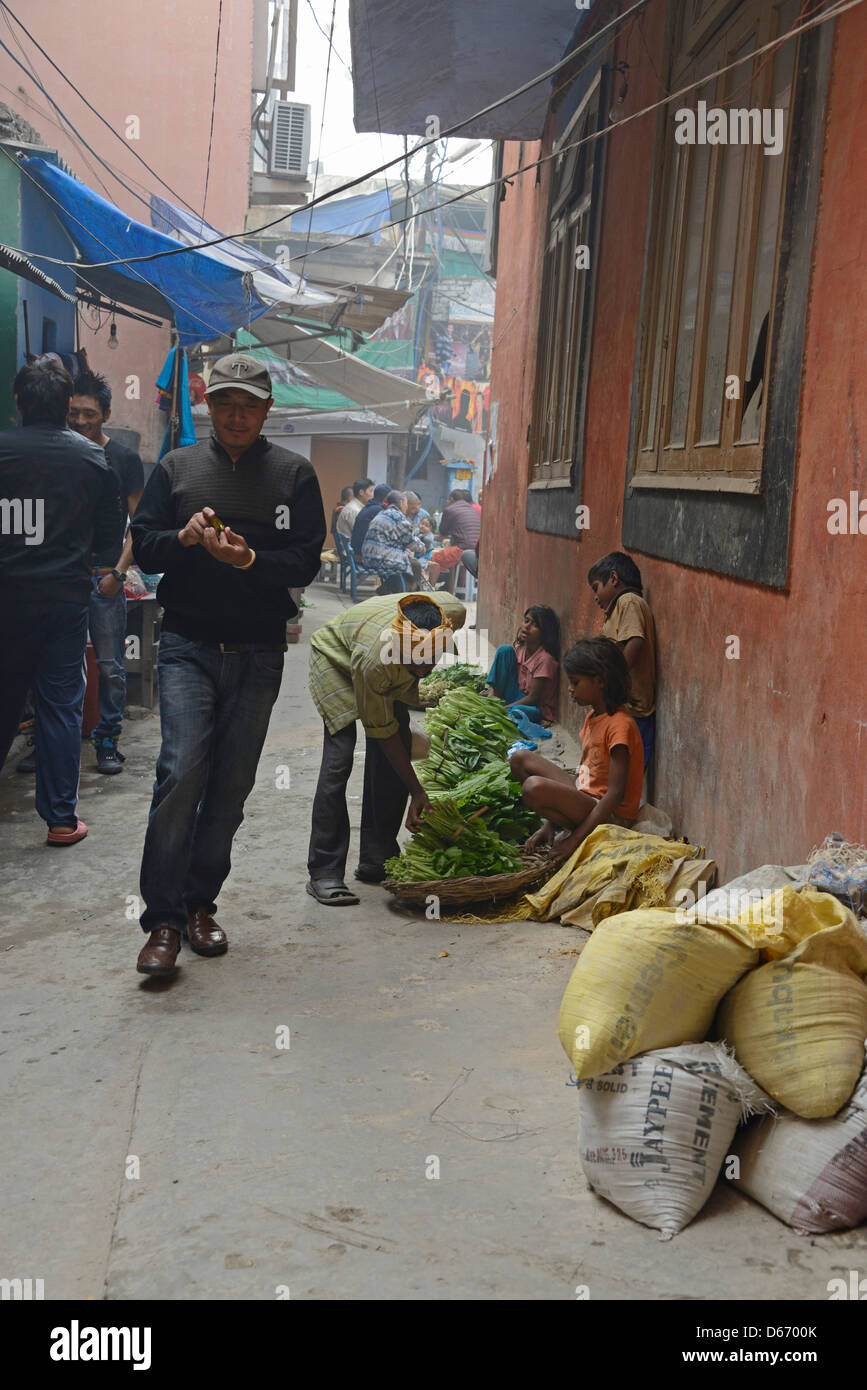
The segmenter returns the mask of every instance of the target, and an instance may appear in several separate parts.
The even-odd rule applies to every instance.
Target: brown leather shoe
[[[147,941],[139,955],[137,965],[138,972],[157,976],[174,974],[176,961],[181,945],[181,938],[178,931],[166,925],[162,925],[150,933]]]
[[[213,956],[225,953],[228,948],[228,940],[225,933],[209,914],[206,908],[202,907],[195,910],[189,917],[185,935],[193,951],[204,956]]]

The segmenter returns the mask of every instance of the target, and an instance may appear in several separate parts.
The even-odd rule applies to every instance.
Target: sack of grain
[[[734,1185],[757,1201],[800,1234],[822,1233],[856,1227],[867,1218],[867,1070],[865,1066],[850,1102],[832,1119],[804,1120],[786,1111],[759,1119],[742,1130],[732,1148],[739,1162],[740,1175],[733,1179]]]
[[[745,925],[749,916],[768,963],[748,974],[721,1002],[714,1033],[732,1045],[740,1063],[777,1102],[803,1118],[824,1118],[835,1114],[850,1098],[862,1068],[867,1027],[867,986],[860,977],[867,973],[867,943],[852,913],[831,895],[783,888],[739,919]]]
[[[641,909],[612,917],[597,926],[578,959],[562,1000],[557,1033],[579,1080],[603,1074],[619,1063],[639,1053],[706,1039],[718,1002],[759,958],[749,931],[732,924],[702,925],[678,922],[676,912],[660,909]]]
[[[579,1083],[579,1159],[590,1186],[635,1220],[660,1230],[665,1241],[680,1231],[701,1209],[713,1188],[739,1121],[769,1103],[722,1045],[705,1043],[643,1053],[602,1075]]]

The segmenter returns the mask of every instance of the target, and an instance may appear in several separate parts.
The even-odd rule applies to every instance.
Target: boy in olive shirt
[[[653,750],[655,733],[655,687],[656,675],[655,624],[649,605],[643,597],[643,587],[640,572],[634,561],[623,552],[612,552],[594,564],[588,574],[588,581],[598,604],[606,616],[599,634],[618,642],[629,668],[631,681],[631,696],[625,707],[638,724],[644,749],[644,765],[646,770]]]

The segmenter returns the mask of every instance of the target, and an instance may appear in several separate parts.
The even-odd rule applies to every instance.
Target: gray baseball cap
[[[216,391],[232,388],[243,390],[260,399],[267,400],[272,397],[272,384],[270,375],[264,365],[251,355],[242,353],[234,353],[218,360],[212,370],[207,387],[207,394],[212,394]]]

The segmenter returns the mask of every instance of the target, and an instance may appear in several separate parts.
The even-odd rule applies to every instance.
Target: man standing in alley
[[[350,843],[350,826],[345,790],[353,768],[358,725],[366,736],[359,858],[355,878],[364,883],[380,883],[386,877],[385,861],[398,853],[397,837],[409,797],[408,829],[413,830],[429,802],[412,765],[409,707],[420,705],[418,683],[454,645],[454,633],[464,625],[467,612],[453,596],[409,593],[370,598],[342,612],[318,629],[311,639],[309,687],[323,723],[323,753],[313,806],[308,858],[308,892],[325,906],[353,906],[360,901],[343,880]]]
[[[132,560],[132,536],[127,532],[120,552],[115,547],[94,553],[92,586],[89,609],[89,629],[99,671],[99,722],[90,735],[96,754],[98,771],[107,775],[122,772],[123,756],[118,750],[126,695],[125,650],[126,616],[125,579]],[[144,484],[142,461],[137,453],[122,443],[107,436],[104,427],[111,414],[111,391],[104,376],[87,372],[78,378],[70,404],[69,423],[71,428],[100,446],[117,480],[122,509],[131,519],[141,497]]]
[[[327,527],[318,481],[308,460],[271,442],[260,433],[273,402],[270,374],[254,357],[237,352],[216,362],[206,395],[213,431],[209,439],[167,453],[149,478],[131,527],[136,561],[149,572],[164,572],[157,596],[165,611],[158,657],[162,741],[141,865],[142,927],[147,937],[136,966],[142,974],[172,974],[183,935],[199,955],[217,955],[227,951],[227,935],[213,919],[220,888],[230,872],[232,844],[251,790],[283,670],[286,622],[298,612],[288,590],[306,586],[317,574]]]
[[[92,551],[121,550],[123,523],[116,483],[100,446],[66,427],[73,380],[61,364],[49,359],[21,368],[12,385],[23,428],[0,433],[0,646],[5,674],[0,686],[0,767],[12,745],[29,687],[35,690],[36,810],[48,826],[48,845],[69,846],[83,839],[88,828],[76,815],[80,766],[81,730]]]

